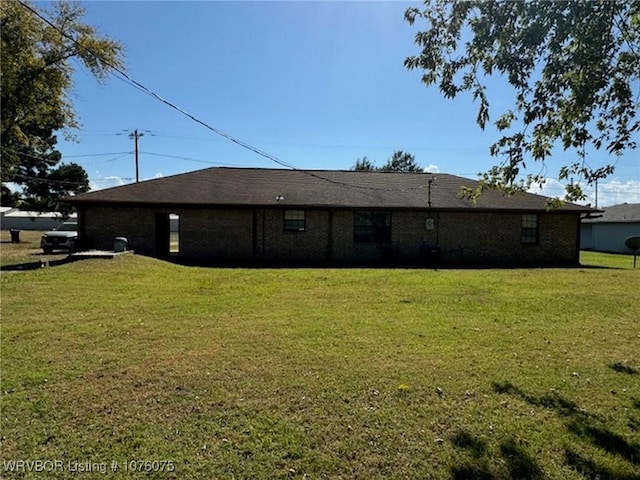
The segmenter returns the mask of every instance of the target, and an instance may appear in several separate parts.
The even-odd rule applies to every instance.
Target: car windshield
[[[58,227],[56,231],[77,231],[77,223],[73,223],[69,222],[70,223],[65,222],[59,227]]]

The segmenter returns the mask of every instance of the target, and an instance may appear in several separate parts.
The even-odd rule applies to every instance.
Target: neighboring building
[[[25,211],[9,207],[0,207],[0,225],[1,229],[6,230],[14,229],[21,230],[40,230],[42,231],[51,230],[59,226],[64,220],[62,214],[54,212],[41,212]],[[75,214],[70,217],[74,218]]]
[[[558,210],[547,211],[546,197],[532,194],[519,194],[508,197],[497,191],[487,191],[475,202],[460,197],[460,186],[475,187],[478,182],[446,174],[343,171],[307,171],[274,169],[212,168],[78,195],[67,200],[77,208],[80,234],[88,244],[101,249],[111,249],[115,237],[127,237],[130,249],[142,254],[163,258],[170,256],[170,215],[179,218],[179,255],[184,261],[229,263],[374,264],[383,261],[411,264],[432,260],[437,256],[445,263],[486,263],[543,265],[578,264],[581,216],[593,212],[590,208],[569,204]]]
[[[587,218],[582,221],[581,230],[580,243],[581,249],[605,252],[624,253],[633,253],[625,245],[625,239],[631,236],[640,236],[640,204],[630,204],[626,203],[609,207],[603,208],[604,212],[601,216],[594,218]]]

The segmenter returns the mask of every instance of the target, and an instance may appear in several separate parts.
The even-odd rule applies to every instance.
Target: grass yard
[[[8,270],[8,265],[39,263],[36,235],[15,246],[2,234],[1,308],[1,478],[312,479],[640,479],[640,269],[632,270],[632,257],[584,253],[584,268],[491,270],[345,269],[213,269],[180,266],[130,254],[113,260],[88,260],[22,271]],[[17,471],[14,461],[50,461],[39,465]]]

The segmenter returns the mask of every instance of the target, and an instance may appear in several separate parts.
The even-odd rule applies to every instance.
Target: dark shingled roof
[[[508,197],[497,191],[487,191],[475,202],[459,198],[460,186],[477,187],[477,181],[447,174],[352,171],[317,171],[241,168],[222,168],[217,167],[81,194],[67,200],[73,204],[123,204],[181,206],[272,207],[276,206],[308,208],[320,207],[349,208],[421,209],[428,207],[429,192],[428,181],[433,178],[431,186],[431,204],[434,209],[458,210],[545,211],[547,197],[526,193]],[[561,210],[578,213],[594,211],[589,208],[567,203]]]
[[[629,223],[640,222],[640,204],[633,204],[626,203],[617,205],[609,207],[603,208],[604,212],[600,217],[585,219],[583,223]]]

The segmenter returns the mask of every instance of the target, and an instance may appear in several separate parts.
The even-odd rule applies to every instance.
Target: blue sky
[[[396,149],[414,153],[417,163],[432,170],[473,178],[498,161],[488,154],[488,147],[499,135],[491,127],[483,132],[475,122],[477,106],[468,95],[447,101],[435,87],[426,88],[420,81],[420,73],[405,70],[403,60],[418,51],[413,37],[422,25],[409,26],[403,19],[405,9],[420,2],[293,2],[118,2],[82,2],[88,11],[84,20],[125,45],[127,73],[131,78],[206,123],[300,169],[349,169],[362,156],[382,165]],[[136,129],[145,135],[139,140],[141,180],[216,166],[230,166],[279,168],[277,164],[214,133],[161,102],[112,75],[103,86],[78,65],[72,99],[83,128],[75,132],[79,143],[65,142],[60,135],[59,146],[65,161],[79,163],[87,170],[93,189],[133,182],[135,177],[134,144],[127,134]],[[637,150],[618,159],[615,175],[599,186],[600,206],[623,202],[640,202],[640,154]],[[571,152],[558,151],[547,163],[550,186],[542,193],[561,195],[555,178],[559,166],[573,159]],[[492,82],[492,111],[494,120],[509,104],[510,92],[497,80]],[[593,152],[588,159],[591,165],[609,163],[606,152]]]

